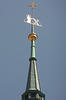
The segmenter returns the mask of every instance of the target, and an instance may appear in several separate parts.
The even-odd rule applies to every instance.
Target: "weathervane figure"
[[[27,14],[26,16],[28,17],[23,21],[26,23],[34,25],[41,27],[42,27],[41,23],[40,23],[39,19],[37,19],[33,18],[33,16],[34,10],[33,12],[34,6],[37,6],[37,4],[34,5],[33,1],[32,4],[33,5],[28,5],[28,7],[32,7],[32,17],[31,19],[31,15]]]

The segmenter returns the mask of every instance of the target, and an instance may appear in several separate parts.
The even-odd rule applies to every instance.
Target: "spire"
[[[38,74],[37,68],[36,59],[32,58],[30,58],[30,63],[28,76],[27,84],[26,91],[29,90],[39,90],[40,92],[40,86]]]
[[[40,83],[39,83],[38,71],[37,71],[36,57],[35,57],[35,41],[37,39],[37,34],[36,33],[34,33],[34,25],[33,24],[31,25],[31,34],[29,34],[29,36],[28,36],[29,40],[31,40],[31,57],[30,57],[30,66],[29,66],[28,80],[27,80],[26,92],[27,90],[39,90],[40,91]],[[34,3],[32,3],[32,5],[28,5],[28,6],[32,6],[32,9],[34,9],[34,6],[37,6],[37,5],[34,5]],[[34,21],[32,20],[32,21]],[[32,11],[33,11],[33,10]],[[33,16],[33,15],[32,15]]]
[[[32,5],[27,5],[30,7],[32,7],[32,17],[31,19],[31,15],[25,15],[28,17],[23,21],[26,23],[31,24],[31,32],[28,36],[28,38],[31,42],[31,53],[29,61],[30,61],[29,69],[27,82],[26,89],[25,93],[22,94],[22,100],[45,100],[45,95],[41,92],[39,79],[37,67],[37,60],[35,54],[35,41],[37,38],[38,37],[36,33],[34,33],[34,25],[39,26],[41,27],[41,23],[40,25],[39,20],[37,20],[34,18],[33,17],[33,12],[34,6],[38,6],[36,5],[32,2]]]
[[[33,40],[31,40],[31,57],[35,57],[35,41]],[[34,33],[34,25],[31,25],[31,33]]]
[[[28,76],[27,84],[26,89],[26,91],[31,90],[39,90],[40,92],[40,86],[38,74],[36,61],[35,52],[35,40],[37,39],[37,35],[38,34],[34,33],[34,25],[31,25],[31,35],[30,33],[28,37],[29,39],[30,41],[31,39],[31,56],[29,61],[30,61],[29,71]]]

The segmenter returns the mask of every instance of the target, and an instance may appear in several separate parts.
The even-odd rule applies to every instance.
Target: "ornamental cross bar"
[[[32,5],[29,5],[27,6],[29,7],[33,6],[32,7],[33,10],[34,6],[37,6],[37,4],[34,5],[34,2],[32,2]]]

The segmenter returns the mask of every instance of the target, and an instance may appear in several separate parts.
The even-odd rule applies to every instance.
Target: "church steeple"
[[[34,6],[38,6],[33,4],[35,3],[32,2],[32,5],[28,5],[29,7],[32,6],[32,17],[31,19],[31,15],[27,15],[27,18],[23,21],[26,23],[32,24],[31,25],[31,32],[28,36],[28,38],[31,42],[31,53],[29,61],[30,61],[29,69],[27,82],[26,89],[25,93],[22,94],[22,100],[45,100],[45,94],[42,93],[40,88],[40,84],[38,75],[37,66],[37,60],[35,54],[35,41],[37,38],[38,37],[36,33],[34,33],[34,25],[42,27],[42,26],[39,21],[40,20],[35,20],[37,19],[33,18],[33,12]]]

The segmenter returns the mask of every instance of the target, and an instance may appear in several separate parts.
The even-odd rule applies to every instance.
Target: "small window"
[[[31,97],[34,97],[32,98],[36,97],[36,94],[35,93],[31,93]]]

